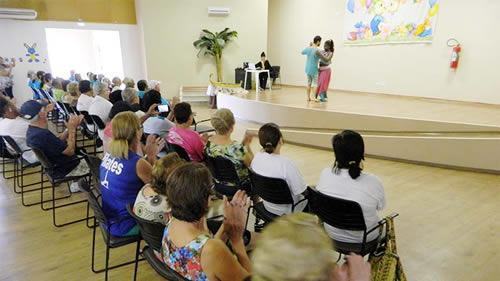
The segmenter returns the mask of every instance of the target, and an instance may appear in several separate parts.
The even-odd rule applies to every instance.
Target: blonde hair
[[[152,177],[151,186],[155,192],[159,194],[166,195],[166,182],[168,177],[174,170],[185,162],[176,152],[171,152],[165,156],[155,162],[153,166],[152,173]]]
[[[136,141],[139,131],[141,127],[139,119],[135,113],[131,112],[121,112],[115,116],[112,120],[112,128],[113,138],[110,143],[109,148],[110,154],[114,157],[124,159],[128,159],[128,151],[130,150],[130,146]]]
[[[329,276],[335,265],[335,260],[332,242],[330,238],[319,224],[319,220],[316,216],[305,213],[296,213],[280,217],[267,226],[263,231],[252,254],[253,272],[253,280],[313,281],[319,281],[328,280]]]
[[[78,82],[70,82],[67,86],[67,93],[71,95],[72,96],[77,96],[78,94]]]
[[[123,80],[123,84],[125,84],[125,86],[129,88],[133,88],[135,87],[135,83],[133,79],[128,77],[125,77]]]
[[[225,108],[221,108],[214,112],[214,113],[211,118],[211,123],[214,128],[215,129],[217,134],[222,135],[224,135],[228,133],[234,125],[235,123],[235,119],[233,114],[230,110]]]

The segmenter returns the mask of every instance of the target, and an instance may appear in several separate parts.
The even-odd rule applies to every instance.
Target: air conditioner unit
[[[33,20],[37,18],[37,13],[35,10],[27,9],[22,9],[4,8],[0,8],[0,19],[10,19],[29,20]]]
[[[208,7],[208,14],[214,16],[226,16],[230,14],[230,8],[224,7]]]

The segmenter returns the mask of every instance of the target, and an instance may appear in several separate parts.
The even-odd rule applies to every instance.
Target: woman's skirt
[[[316,93],[316,95],[324,94],[328,91],[331,75],[331,68],[327,68],[323,69],[320,69],[318,79],[318,85]]]

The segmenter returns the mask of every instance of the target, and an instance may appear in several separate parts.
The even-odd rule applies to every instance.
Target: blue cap
[[[20,115],[25,119],[30,120],[34,118],[40,112],[42,108],[46,106],[48,104],[45,102],[39,102],[35,100],[29,100],[22,105],[20,109]]]

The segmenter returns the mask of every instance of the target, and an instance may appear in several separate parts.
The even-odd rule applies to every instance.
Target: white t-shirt
[[[165,118],[162,118],[154,116],[156,117],[151,117],[149,118],[143,123],[144,133],[149,134],[155,134],[161,137],[165,136],[171,128],[175,126],[175,124],[169,120]]]
[[[382,210],[385,206],[385,195],[383,186],[381,182],[376,176],[362,172],[360,176],[356,179],[352,179],[349,174],[347,169],[341,169],[338,173],[334,173],[331,167],[324,169],[321,174],[319,182],[316,188],[320,192],[326,195],[357,202],[361,206],[366,224],[368,230],[375,226],[379,220],[377,212]],[[361,243],[363,238],[363,233],[359,231],[351,231],[339,229],[324,223],[325,229],[330,236],[336,240],[344,242],[355,243]],[[378,234],[378,229],[368,235],[367,242],[376,238]]]
[[[28,121],[21,118],[22,117],[18,117],[13,119],[4,118],[0,119],[0,135],[4,136],[11,136],[17,144],[22,150],[30,150],[23,153],[22,157],[30,163],[39,162],[35,155],[26,144],[26,133],[29,125]],[[7,148],[12,152],[14,152],[12,148],[7,144]]]
[[[84,94],[81,94],[77,101],[77,105],[76,107],[78,111],[87,111],[88,113],[91,103],[93,102],[94,98]]]
[[[103,122],[105,125],[109,120],[109,113],[113,105],[113,104],[104,98],[100,96],[96,96],[90,106],[88,111],[90,116],[91,115],[96,115],[100,117],[100,118]],[[104,138],[103,134],[103,130],[99,129],[98,130],[98,134],[102,141],[103,137]]]
[[[259,152],[254,157],[251,164],[251,169],[258,174],[267,177],[284,179],[287,183],[290,189],[294,202],[296,203],[305,197],[301,195],[307,188],[307,186],[304,179],[299,170],[291,160],[279,154],[271,154],[264,152]],[[264,206],[268,211],[277,215],[287,214],[292,212],[292,204],[275,204],[264,201]],[[297,212],[302,211],[307,204],[307,199],[295,207],[294,211]]]

